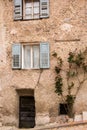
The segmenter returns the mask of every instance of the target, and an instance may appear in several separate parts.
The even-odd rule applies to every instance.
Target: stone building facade
[[[55,92],[55,84],[54,86],[55,78],[55,74],[54,69],[56,62],[51,54],[55,51],[59,53],[57,54],[62,57],[66,63],[66,59],[69,51],[74,51],[77,47],[78,51],[80,49],[84,50],[87,46],[87,0],[22,0],[0,0],[0,34],[1,38],[0,39],[0,120],[3,126],[6,125],[12,126],[21,127],[22,121],[26,116],[28,122],[28,119],[26,112],[22,111],[27,108],[29,104],[33,107],[30,110],[34,109],[33,114],[34,114],[33,118],[34,122],[33,126],[43,125],[55,122],[59,114],[59,106],[60,100]],[[84,112],[82,111],[87,111],[87,88],[85,82],[84,86],[78,94],[76,100],[74,107],[74,112],[77,114]],[[27,100],[29,100],[30,104],[27,103]],[[65,63],[65,68],[67,65]],[[24,126],[27,123],[25,122]],[[30,16],[29,14],[30,11]],[[46,67],[45,65],[46,62]],[[27,126],[30,127],[32,126]]]

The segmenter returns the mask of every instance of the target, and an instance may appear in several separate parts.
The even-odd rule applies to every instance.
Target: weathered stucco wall
[[[13,0],[1,0],[0,3],[0,16],[0,37],[1,35],[0,42],[0,94],[2,101],[1,99],[0,105],[4,107],[3,108],[1,112],[2,116],[2,124],[5,125],[14,125],[18,126],[18,121],[19,103],[18,98],[19,96],[17,92],[18,89],[33,89],[34,91],[36,110],[36,123],[37,125],[44,124],[51,122],[55,122],[55,120],[58,115],[58,105],[60,101],[57,96],[54,92],[55,88],[54,87],[54,81],[55,77],[54,68],[56,64],[56,62],[52,56],[52,53],[54,50],[58,52],[58,55],[62,57],[64,59],[65,63],[65,67],[67,67],[66,58],[68,55],[69,50],[70,51],[74,51],[77,47],[78,51],[80,49],[84,50],[87,45],[87,4],[86,0],[54,0],[50,0],[50,17],[46,19],[33,20],[25,21],[14,21],[13,18]],[[12,70],[12,43],[15,42],[19,42],[23,43],[27,42],[33,44],[33,42],[39,42],[42,41],[48,41],[50,45],[50,69],[43,70],[42,74],[39,70]],[[79,93],[76,100],[74,108],[75,113],[80,113],[83,111],[87,111],[87,90],[86,83]],[[40,80],[38,86],[37,84],[39,77],[40,75]]]

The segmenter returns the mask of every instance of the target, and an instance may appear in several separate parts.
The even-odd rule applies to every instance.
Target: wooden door
[[[20,105],[19,110],[19,128],[33,128],[35,125],[35,101],[33,96],[20,96],[20,102],[19,107]]]

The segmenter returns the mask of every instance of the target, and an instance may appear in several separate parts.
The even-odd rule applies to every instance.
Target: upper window
[[[30,19],[34,19],[45,18],[49,17],[49,0],[14,0],[14,19],[17,20]]]
[[[41,43],[38,45],[22,45],[18,43],[14,43],[16,44],[13,44],[12,49],[12,59],[13,57],[12,63],[12,67],[15,69],[34,69],[45,68],[49,68],[49,44],[47,43]]]

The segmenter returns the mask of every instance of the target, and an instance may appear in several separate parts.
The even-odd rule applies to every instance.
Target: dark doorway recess
[[[33,128],[35,125],[35,101],[33,96],[20,96],[19,103],[19,128]]]
[[[60,109],[59,114],[62,115],[67,115],[68,113],[68,105],[66,104],[60,104],[59,107],[59,111]]]

